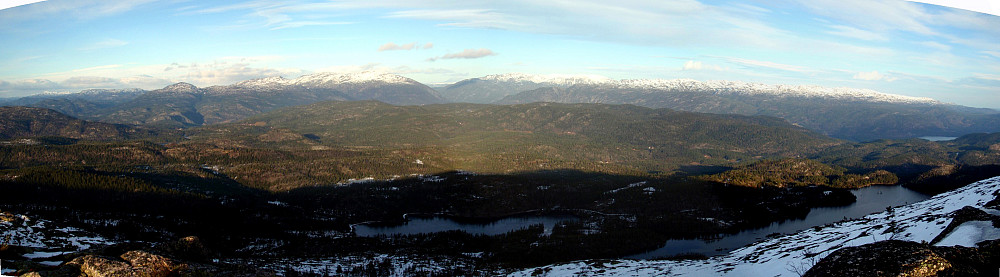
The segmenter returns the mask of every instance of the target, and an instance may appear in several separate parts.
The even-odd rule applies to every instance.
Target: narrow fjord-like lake
[[[869,214],[884,211],[889,207],[914,203],[928,199],[930,196],[916,192],[901,186],[872,186],[851,191],[857,198],[856,202],[850,205],[841,207],[824,207],[812,209],[804,219],[790,220],[774,223],[767,227],[758,229],[744,231],[733,235],[727,235],[715,240],[683,239],[667,241],[661,248],[648,252],[624,257],[634,259],[653,259],[686,254],[700,254],[708,256],[719,255],[764,239],[768,234],[791,234],[815,226],[819,226],[843,220],[863,217]]]
[[[531,226],[540,224],[544,226],[544,234],[549,235],[556,224],[563,222],[570,222],[580,220],[573,216],[516,216],[503,218],[498,220],[484,223],[476,223],[460,222],[449,217],[410,217],[404,224],[396,226],[377,226],[365,224],[354,225],[354,231],[357,236],[363,237],[424,234],[457,230],[476,235],[498,235],[527,228]]]

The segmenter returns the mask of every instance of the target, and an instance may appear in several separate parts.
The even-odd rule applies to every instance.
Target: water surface
[[[365,224],[355,225],[354,230],[356,235],[362,237],[404,235],[424,234],[456,230],[475,235],[498,235],[527,228],[534,225],[543,224],[544,235],[550,235],[555,225],[564,222],[578,221],[578,217],[570,216],[513,216],[486,223],[464,223],[445,217],[411,217],[404,224],[396,226],[373,226]]]
[[[824,207],[812,209],[804,219],[772,223],[769,227],[745,231],[732,235],[728,235],[716,240],[707,241],[696,239],[668,240],[661,248],[648,252],[629,256],[625,258],[638,259],[652,259],[673,256],[683,254],[702,254],[708,256],[719,255],[764,239],[768,234],[790,234],[809,228],[848,219],[860,218],[873,213],[885,211],[887,207],[903,205],[923,201],[931,196],[918,193],[901,186],[872,186],[851,191],[857,197],[857,201],[851,205],[839,207]]]
[[[924,136],[918,138],[923,139],[930,141],[948,141],[952,140],[957,139],[957,137],[943,136]]]

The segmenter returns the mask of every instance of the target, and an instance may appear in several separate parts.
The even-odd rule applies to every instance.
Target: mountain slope
[[[18,98],[4,103],[5,106],[27,106],[51,109],[71,116],[92,119],[90,116],[95,114],[102,109],[109,108],[132,100],[147,92],[144,90],[132,88],[133,89],[90,89],[81,91],[77,93],[57,94],[42,94]]]
[[[793,86],[723,81],[700,82],[692,80],[621,80],[594,84],[580,84],[563,88],[553,87],[536,89],[508,96],[497,102],[507,104],[538,102],[632,104],[656,108],[668,108],[687,111],[714,113],[773,116],[834,137],[860,141],[885,138],[905,138],[936,135],[957,136],[974,132],[1000,132],[1000,114],[995,111],[986,111],[942,103],[929,99],[879,93],[871,90],[843,88],[828,88],[813,86]]]
[[[0,139],[7,139],[25,137],[54,136],[82,139],[104,140],[109,139],[123,139],[139,132],[129,127],[120,125],[80,120],[49,109],[26,107],[0,107]]]
[[[200,125],[204,123],[204,116],[197,112],[196,105],[202,98],[203,94],[196,86],[186,83],[177,83],[161,89],[152,91],[142,95],[133,100],[107,110],[102,111],[97,117],[104,121],[133,124],[193,125]]]
[[[519,73],[491,75],[477,78],[467,79],[445,87],[441,91],[442,96],[452,102],[483,103],[492,103],[519,92],[532,90],[547,87],[563,88],[578,84],[597,84],[611,81],[607,78],[599,76],[553,75],[531,75]]]

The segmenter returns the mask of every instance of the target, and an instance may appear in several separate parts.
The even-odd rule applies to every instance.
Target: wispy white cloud
[[[827,32],[827,33],[835,35],[840,36],[859,39],[863,40],[876,41],[886,41],[889,39],[885,36],[874,32],[863,30],[856,28],[848,26],[838,25],[829,27],[834,30]]]
[[[936,50],[941,51],[947,52],[951,50],[952,47],[948,45],[941,43],[933,41],[922,41],[924,42],[919,42],[919,44]]]
[[[283,29],[303,27],[310,26],[318,26],[341,25],[345,25],[354,24],[354,22],[344,21],[291,21],[287,22],[284,22],[273,24],[269,30],[278,30]]]
[[[441,59],[473,59],[480,58],[497,55],[498,54],[489,49],[485,48],[478,49],[466,49],[461,52],[457,53],[452,53],[437,57],[427,59],[427,61],[435,61]]]
[[[356,23],[351,21],[335,20],[343,16],[340,12],[347,9],[364,7],[364,5],[355,5],[351,3],[339,3],[335,2],[319,3],[308,3],[289,1],[280,1],[258,0],[247,2],[203,8],[187,6],[180,14],[185,15],[198,15],[231,12],[244,12],[244,19],[227,25],[209,26],[205,29],[221,31],[257,29],[277,30],[313,26],[347,25]]]
[[[874,81],[883,80],[890,82],[897,80],[899,78],[887,76],[882,74],[877,71],[872,71],[870,72],[859,72],[853,76],[854,79],[870,81]]]
[[[989,74],[979,73],[975,73],[973,77],[975,78],[987,80],[1000,81],[1000,75],[994,74]]]
[[[807,67],[801,66],[784,64],[768,61],[761,61],[741,58],[727,57],[719,57],[730,62],[747,67],[758,68],[774,69],[793,72],[804,73],[815,72],[816,70],[811,69]]]
[[[994,58],[1000,59],[1000,51],[992,51],[986,50],[988,51],[981,51],[981,53],[991,56]]]
[[[486,9],[423,9],[419,10],[411,10],[392,12],[385,17],[392,18],[405,18],[429,20],[436,20],[447,21],[439,25],[446,26],[484,28],[512,29],[525,27],[527,24],[513,19],[514,16]]]
[[[104,65],[85,68],[75,69],[71,70],[71,72],[82,72],[98,70],[109,69],[114,68],[118,68],[122,66],[121,64],[112,64],[110,65]]]
[[[89,20],[127,12],[137,7],[149,4],[160,0],[109,1],[99,0],[75,0],[73,1],[32,1],[37,3],[17,7],[17,13],[7,13],[0,17],[0,23],[12,24],[19,22],[33,20],[41,20],[50,19],[51,16],[67,17],[80,20]],[[31,1],[13,0],[16,2],[33,2]]]
[[[927,35],[935,35],[939,33],[923,22],[927,15],[923,8],[917,4],[901,1],[842,0],[790,0],[805,8],[812,13],[832,19],[840,22],[844,22],[856,28],[872,31],[885,31],[902,30]]]
[[[376,50],[380,52],[384,51],[405,50],[411,50],[415,48],[416,43],[407,43],[409,44],[398,45],[392,42],[388,42],[388,43],[382,45]]]
[[[704,64],[703,62],[699,61],[689,60],[682,65],[682,70],[709,70],[722,71],[727,69],[720,66]]]
[[[424,44],[422,48],[425,49],[429,49],[433,48],[434,45],[435,44],[427,42],[429,43]]]
[[[1000,28],[996,28],[1000,23],[1000,17],[958,9],[934,10],[927,9],[924,5],[907,1],[887,0],[785,0],[783,4],[788,3],[804,7],[808,12],[843,23],[849,27],[878,34],[884,34],[894,32],[906,32],[921,35],[934,37],[951,42],[981,49],[997,49],[987,47],[991,45],[996,45],[996,38],[1000,36]],[[954,35],[956,29],[975,32],[985,35],[970,37],[958,37]]]

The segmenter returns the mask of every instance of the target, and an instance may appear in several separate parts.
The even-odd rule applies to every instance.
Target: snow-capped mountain
[[[211,94],[231,94],[310,90],[315,91],[327,90],[345,94],[349,100],[376,100],[392,104],[403,105],[441,103],[445,101],[434,90],[419,82],[399,75],[369,71],[353,73],[318,73],[306,75],[293,79],[286,79],[282,77],[270,77],[243,81],[232,85],[211,87],[207,89]]]
[[[272,77],[242,81],[231,85],[200,88],[188,83],[177,83],[164,88],[152,91],[118,107],[106,110],[98,117],[109,121],[133,124],[147,124],[151,123],[188,126],[229,122],[246,118],[250,116],[282,107],[302,105],[325,101],[341,101],[376,100],[396,105],[414,105],[444,102],[434,90],[414,80],[397,75],[372,72],[358,73],[320,73],[307,75],[292,79]]]
[[[393,74],[383,73],[372,71],[364,71],[355,73],[336,73],[330,72],[310,74],[288,81],[289,83],[309,87],[327,87],[348,84],[421,84],[412,79]]]
[[[184,82],[180,82],[168,86],[158,90],[153,91],[155,92],[168,93],[200,93],[199,88],[192,84]]]
[[[281,89],[290,85],[288,80],[282,77],[278,76],[279,77],[268,77],[264,78],[254,79],[242,81],[225,87],[242,88],[257,91],[272,90],[276,90]]]
[[[810,85],[795,85],[769,84],[735,81],[724,81],[720,80],[703,82],[689,79],[675,79],[671,80],[659,79],[631,79],[627,80],[611,81],[597,84],[603,88],[630,90],[655,90],[678,91],[697,91],[728,95],[756,95],[786,97],[799,97],[822,98],[839,100],[915,104],[944,104],[939,101],[924,97],[915,97],[884,93],[873,90],[842,87],[826,87]]]
[[[986,204],[996,198],[994,194],[1000,187],[1000,177],[994,177],[948,192],[940,194],[924,201],[899,207],[889,211],[873,214],[860,219],[845,221],[802,231],[798,233],[772,238],[735,250],[724,256],[714,257],[704,260],[663,261],[641,260],[604,260],[575,262],[527,269],[514,273],[509,276],[800,276],[802,270],[811,267],[810,261],[816,261],[843,247],[856,246],[889,239],[894,239],[921,242],[930,242],[941,235],[942,239],[935,245],[942,246],[960,245],[974,248],[976,242],[1000,238],[1000,230],[989,224],[982,224],[978,221],[968,221],[942,234],[953,220],[953,212],[967,206],[982,210],[989,214],[998,215],[1000,211],[988,208]],[[899,228],[894,233],[887,229],[891,222]]]
[[[802,97],[823,98],[840,100],[896,103],[943,104],[931,98],[906,96],[884,93],[873,90],[842,87],[833,88],[820,86],[769,84],[735,81],[700,81],[689,79],[628,79],[618,80],[596,75],[535,75],[519,73],[507,73],[467,79],[446,87],[443,91],[447,99],[459,102],[490,103],[520,92],[546,87],[563,88],[574,86],[584,86],[592,89],[623,90],[636,90],[691,91],[727,95],[760,95],[784,97]]]
[[[777,117],[833,137],[860,141],[889,138],[907,138],[942,135],[955,136],[976,132],[1000,132],[1000,111],[979,111],[926,98],[889,94],[867,89],[794,85],[780,85],[733,81],[699,81],[687,79],[656,79],[598,80],[590,79],[591,83],[541,87],[506,96],[494,103],[503,104],[517,104],[537,102],[625,104],[657,108],[666,108],[683,111]],[[469,88],[445,92],[455,100],[458,91],[469,97],[487,92],[510,93],[518,88],[512,85],[531,81],[530,75],[517,78],[505,78],[505,90],[491,92],[486,85],[471,86],[463,84],[485,83],[475,78],[452,85]],[[531,82],[537,87],[543,85]]]

